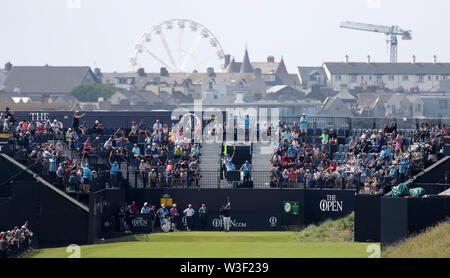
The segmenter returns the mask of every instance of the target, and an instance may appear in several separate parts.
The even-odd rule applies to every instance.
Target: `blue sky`
[[[0,28],[0,64],[10,61],[15,65],[81,65],[98,66],[104,71],[127,71],[129,57],[136,41],[145,29],[166,19],[179,18],[191,19],[204,25],[218,38],[226,52],[241,60],[247,43],[251,61],[264,60],[271,54],[278,60],[282,54],[289,70],[294,72],[296,66],[318,66],[327,61],[343,61],[345,53],[349,55],[351,61],[364,61],[369,53],[375,62],[389,61],[385,35],[338,28],[340,22],[347,20],[386,25],[398,25],[403,28],[412,30],[413,41],[399,41],[399,61],[409,61],[414,53],[418,62],[431,62],[434,54],[442,62],[450,62],[450,16],[450,0],[314,0],[225,0],[170,0],[158,1],[130,0],[126,1],[112,0],[16,0],[0,2],[2,24]]]

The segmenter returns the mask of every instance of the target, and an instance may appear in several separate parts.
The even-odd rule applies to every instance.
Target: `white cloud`
[[[381,0],[366,0],[366,4],[368,8],[372,9],[376,9],[381,8]]]
[[[71,9],[80,8],[81,8],[81,0],[67,0],[66,3],[67,7]]]

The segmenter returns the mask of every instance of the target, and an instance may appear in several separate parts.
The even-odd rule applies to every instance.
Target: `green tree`
[[[75,97],[82,102],[97,102],[99,97],[101,97],[105,100],[111,97],[115,93],[121,89],[102,84],[90,83],[86,84],[82,84],[76,87],[71,90],[71,95]]]

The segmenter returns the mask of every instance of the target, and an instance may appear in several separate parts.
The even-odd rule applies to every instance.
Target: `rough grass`
[[[386,247],[386,249],[382,250],[382,257],[385,258],[450,258],[450,219],[446,220],[432,227],[427,228],[425,231],[419,234],[411,236],[390,246]]]
[[[297,240],[304,242],[350,242],[354,241],[354,212],[345,217],[337,220],[328,220],[324,222],[319,225],[310,225],[300,232]]]

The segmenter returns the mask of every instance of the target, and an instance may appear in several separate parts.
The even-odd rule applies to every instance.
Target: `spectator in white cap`
[[[187,226],[186,229],[187,231],[191,231],[192,225],[192,218],[195,213],[195,210],[193,209],[191,204],[189,204],[188,207],[183,212],[186,217]]]
[[[149,207],[147,202],[145,202],[141,210],[141,214],[148,214],[150,211],[150,207]]]

